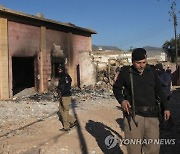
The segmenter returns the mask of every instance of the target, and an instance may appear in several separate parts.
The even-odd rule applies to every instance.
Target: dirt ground
[[[92,91],[81,92],[73,94],[72,99],[72,104],[70,112],[73,115],[77,118],[78,125],[69,132],[61,132],[62,125],[57,114],[58,106],[58,102],[51,97],[45,94],[42,96],[37,94],[32,96],[28,95],[29,91],[27,91],[25,96],[22,97],[18,96],[10,101],[0,101],[0,154],[100,154],[104,153],[121,154],[127,154],[126,146],[118,143],[118,141],[124,137],[122,126],[122,112],[119,105],[111,93],[104,93],[102,90],[97,93]],[[179,111],[180,107],[180,100],[180,90],[175,87],[172,102],[173,115],[172,118],[174,122],[178,122]],[[176,138],[179,131],[179,125],[174,124],[172,128],[162,130],[161,135],[164,137],[175,135]],[[162,154],[175,154],[178,152],[179,142],[177,142],[176,146],[164,146],[160,149]]]
[[[72,96],[72,104],[70,112],[73,115],[77,118],[78,123],[77,127],[73,128],[70,132],[63,132],[59,130],[62,126],[57,113],[58,107],[58,101],[51,100],[49,96],[44,95],[48,99],[38,96],[38,95],[31,98],[31,96],[21,97],[17,96],[17,98],[12,101],[0,101],[0,154],[62,154],[101,153],[108,151],[105,144],[105,138],[110,135],[112,135],[118,138],[123,137],[123,133],[120,127],[119,122],[122,117],[122,113],[117,102],[112,95],[106,94],[105,97],[99,91],[98,95],[91,92],[87,92],[85,93],[81,93]],[[125,151],[125,147],[121,147],[121,150]]]

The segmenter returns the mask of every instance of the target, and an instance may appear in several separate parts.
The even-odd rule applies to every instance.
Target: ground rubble
[[[0,109],[1,107],[0,121],[1,125],[5,122],[6,122],[11,118],[15,119],[31,117],[39,117],[41,114],[41,117],[46,116],[49,114],[49,109],[50,107],[52,113],[56,111],[57,111],[58,101],[59,98],[54,96],[53,93],[49,92],[43,93],[38,93],[34,92],[33,88],[29,88],[22,91],[18,94],[14,96],[12,100],[2,101],[1,100]],[[100,98],[105,98],[109,99],[114,97],[113,96],[112,91],[109,89],[105,89],[95,88],[91,86],[87,87],[80,88],[82,89],[75,87],[72,89],[72,99],[75,99],[79,101],[86,101],[90,99],[93,100]]]
[[[63,153],[67,154],[76,153],[84,153],[85,150],[89,153],[103,153],[101,152],[108,149],[104,147],[97,144],[101,142],[97,140],[97,136],[102,136],[97,134],[93,134],[90,130],[95,128],[99,131],[100,130],[96,128],[103,128],[106,135],[106,129],[104,129],[105,126],[114,130],[115,134],[119,134],[124,135],[116,121],[122,115],[121,112],[117,106],[118,104],[113,96],[111,88],[104,88],[97,86],[85,86],[80,89],[76,87],[73,87],[72,92],[72,103],[70,112],[75,115],[78,120],[78,127],[74,130],[67,134],[59,131],[62,125],[59,121],[57,113],[58,109],[58,98],[53,96],[55,95],[51,92],[45,93],[35,93],[33,88],[29,88],[22,91],[14,96],[12,100],[2,101],[0,103],[0,153],[5,154],[7,153],[12,154],[43,153],[56,154]],[[104,132],[102,135],[104,141]],[[114,109],[117,111],[113,113]],[[113,120],[114,124],[111,124]],[[51,148],[48,147],[51,145]]]
[[[36,93],[33,88],[28,88],[17,94],[16,94],[12,100],[0,101],[0,154],[60,154],[75,154],[88,153],[92,154],[111,153],[120,153],[127,154],[126,146],[118,143],[124,136],[122,124],[122,117],[123,119],[122,111],[119,104],[115,99],[113,95],[111,86],[107,85],[107,87],[103,88],[99,85],[94,86],[85,86],[80,89],[76,87],[73,87],[72,92],[72,103],[70,113],[76,117],[78,124],[76,128],[67,133],[58,130],[63,127],[59,120],[57,112],[58,110],[58,98],[54,97],[54,93]],[[173,87],[172,92],[171,106],[172,110],[172,121],[167,128],[163,128],[160,133],[162,138],[176,138],[176,145],[162,145],[160,153],[165,154],[178,153],[179,151],[180,136],[177,134],[180,132],[179,111],[180,90],[179,87]],[[114,137],[114,139],[117,143],[110,149],[106,141],[107,137]]]

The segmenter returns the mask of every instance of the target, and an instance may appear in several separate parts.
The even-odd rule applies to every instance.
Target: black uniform
[[[76,118],[75,120],[74,116],[70,115],[69,112],[70,107],[69,107],[71,103],[71,84],[72,80],[70,76],[70,75],[65,72],[65,69],[63,65],[60,65],[58,69],[59,69],[59,82],[58,87],[57,87],[60,92],[60,93],[62,97],[60,97],[59,104],[59,112],[61,115],[60,120],[62,116],[62,120],[63,128],[61,130],[65,131],[69,131],[70,129],[71,128],[75,126],[76,124]]]
[[[71,96],[71,84],[72,80],[70,76],[68,76],[70,75],[64,72],[61,74],[60,73],[58,88],[60,90],[62,97],[67,96]]]
[[[157,96],[159,96],[161,100],[163,108],[166,110],[169,110],[169,105],[167,100],[162,89],[160,81],[159,82],[157,71],[153,70],[154,68],[149,65],[147,65],[142,75],[139,75],[137,69],[132,66],[131,65],[132,71],[130,72],[130,71],[129,67],[131,66],[126,66],[122,67],[116,81],[115,82],[113,86],[113,92],[116,98],[120,104],[121,104],[123,100],[128,100],[131,104],[131,90],[130,73],[133,75],[134,96],[135,113],[138,115],[145,117],[157,117],[158,115],[158,111],[156,101]],[[124,93],[125,90],[125,95]]]

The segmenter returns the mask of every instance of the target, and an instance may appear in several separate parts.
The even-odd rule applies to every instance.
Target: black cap
[[[138,61],[144,59],[148,58],[147,57],[146,50],[143,48],[137,48],[133,50],[132,53],[132,61]]]
[[[155,68],[161,70],[163,70],[163,66],[162,63],[159,63],[155,65]]]

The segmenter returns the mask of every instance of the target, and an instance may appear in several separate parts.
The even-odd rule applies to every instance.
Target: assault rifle
[[[129,113],[128,114],[125,110],[123,113],[125,118],[126,116],[128,123],[130,129],[131,131],[131,127],[130,123],[131,119],[132,119],[137,128],[138,124],[135,120],[135,113],[133,108],[128,108]],[[122,92],[125,99],[128,100],[130,99],[130,96],[129,98],[128,93],[125,87],[124,86]]]
[[[130,79],[131,87],[131,99],[129,96],[126,88],[124,86],[123,88],[123,92],[122,92],[124,96],[125,99],[130,100],[131,100],[132,105],[131,103],[132,108],[133,109],[129,108],[128,107],[129,113],[125,112],[124,114],[127,119],[129,126],[131,132],[131,127],[130,123],[131,119],[132,119],[136,126],[137,128],[138,126],[138,124],[135,120],[135,110],[134,95],[134,90],[133,79],[132,70],[130,66],[129,68]]]
[[[132,119],[136,127],[138,127],[138,122],[135,121],[135,116],[132,111],[131,108],[128,108],[129,112],[130,113],[124,112],[124,115],[127,119],[130,131],[131,131],[131,127],[130,123],[131,119]]]

